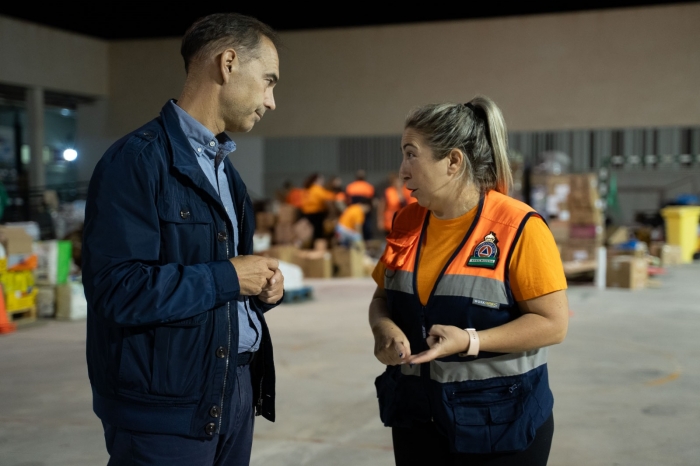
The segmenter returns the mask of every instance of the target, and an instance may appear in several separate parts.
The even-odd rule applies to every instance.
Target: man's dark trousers
[[[237,365],[236,372],[237,383],[232,398],[226,401],[229,406],[227,419],[222,420],[228,424],[227,432],[210,439],[197,439],[173,435],[165,435],[130,431],[104,424],[107,449],[110,456],[109,466],[248,466],[250,459],[254,422],[253,394],[251,380],[250,365]]]

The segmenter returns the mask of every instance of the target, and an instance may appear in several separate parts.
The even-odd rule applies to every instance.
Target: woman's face
[[[454,176],[450,167],[450,158],[446,157],[441,160],[435,160],[433,153],[423,135],[411,128],[407,128],[403,134],[401,144],[403,158],[399,173],[400,179],[405,182],[407,187],[411,192],[411,196],[415,198],[421,206],[437,212],[442,211],[454,192],[451,186]]]

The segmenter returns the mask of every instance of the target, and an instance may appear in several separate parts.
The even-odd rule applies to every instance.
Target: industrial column
[[[44,90],[40,87],[33,87],[26,90],[28,124],[28,131],[30,151],[29,176],[29,190],[43,189],[45,185],[45,170],[43,157],[44,137]]]

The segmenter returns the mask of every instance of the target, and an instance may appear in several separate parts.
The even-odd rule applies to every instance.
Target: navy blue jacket
[[[255,228],[252,204],[243,181],[227,157],[224,161],[239,224],[233,226],[215,190],[204,175],[181,128],[176,114],[165,106],[158,117],[115,143],[96,165],[89,187],[83,243],[83,278],[88,305],[87,340],[87,364],[93,391],[93,410],[104,422],[131,430],[206,438],[222,431],[222,417],[234,388],[238,337],[237,301],[240,291],[237,273],[228,258],[233,257],[233,228],[239,228],[238,255],[252,254],[252,239]],[[275,379],[271,339],[263,314],[273,306],[254,298],[249,301],[261,320],[263,334],[260,349],[251,366],[256,413],[274,422],[274,391]]]

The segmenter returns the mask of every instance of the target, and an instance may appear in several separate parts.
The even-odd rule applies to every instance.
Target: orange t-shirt
[[[566,289],[567,285],[559,252],[551,232],[542,219],[532,216],[527,222],[515,247],[509,269],[510,286],[516,301],[525,301],[557,291]],[[455,219],[442,220],[431,215],[418,264],[418,273],[416,279],[419,298],[422,304],[426,304],[438,277],[447,262],[459,245],[473,222],[477,211],[477,207]],[[383,288],[385,265],[380,261],[371,275],[379,286]],[[503,251],[502,256],[504,261],[507,252]]]
[[[338,221],[341,225],[345,227],[354,231],[358,231],[358,227],[361,228],[365,220],[365,212],[359,204],[352,204],[345,209],[341,215]]]
[[[304,198],[305,190],[301,188],[291,188],[286,197],[285,200],[286,203],[295,206],[293,207],[301,208],[302,204]]]
[[[308,188],[305,193],[301,208],[302,213],[307,214],[312,214],[322,212],[326,210],[326,201],[332,201],[335,197],[334,193],[317,184],[315,184]]]

